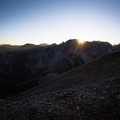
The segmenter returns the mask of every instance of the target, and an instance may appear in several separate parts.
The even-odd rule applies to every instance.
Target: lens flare
[[[84,44],[86,42],[83,40],[77,40],[78,42],[78,44]]]
[[[78,43],[74,51],[75,54],[80,46],[81,50],[83,49],[84,45],[82,45],[86,42],[83,40],[81,40],[77,39],[77,43]]]

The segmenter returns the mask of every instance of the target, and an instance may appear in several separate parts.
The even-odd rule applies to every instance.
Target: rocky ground
[[[116,120],[120,120],[120,52],[119,52],[101,58],[96,60],[91,63],[86,64],[79,67],[63,75],[55,80],[50,81],[42,86],[38,86],[32,89],[22,93],[14,96],[5,100],[1,99],[0,102],[0,120],[64,120]]]

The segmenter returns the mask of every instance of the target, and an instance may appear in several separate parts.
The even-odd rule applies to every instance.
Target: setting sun
[[[78,40],[80,39],[77,40],[79,44],[84,44],[85,41],[83,40]]]

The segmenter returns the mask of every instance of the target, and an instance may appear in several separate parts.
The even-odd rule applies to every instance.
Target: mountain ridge
[[[1,53],[0,56],[0,96],[3,97],[8,97],[12,95],[14,95],[29,89],[45,82],[52,80],[50,79],[54,79],[64,73],[76,67],[85,63],[91,62],[91,61],[104,55],[110,54],[113,50],[113,48],[111,44],[98,41],[99,42],[85,42],[82,47],[82,45],[78,44],[78,40],[74,39],[58,45],[55,44],[47,46],[40,47],[29,49],[17,51],[6,53]]]

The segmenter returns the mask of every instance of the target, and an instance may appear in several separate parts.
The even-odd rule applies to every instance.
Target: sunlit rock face
[[[55,77],[64,73],[78,66],[91,61],[97,58],[107,54],[113,49],[112,45],[106,42],[86,42],[83,44],[79,44],[77,40],[73,39],[62,43],[58,45],[54,44],[46,46],[39,46],[32,48],[27,46],[25,49],[16,48],[15,50],[5,53],[0,53],[0,96],[6,97],[10,95],[13,95],[37,85],[40,83],[41,78],[42,78],[51,74],[55,74],[56,76]]]

